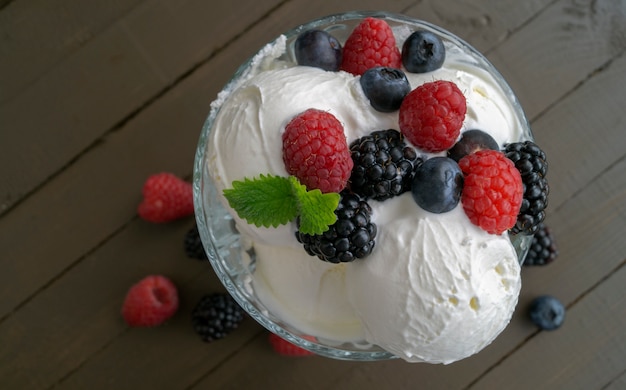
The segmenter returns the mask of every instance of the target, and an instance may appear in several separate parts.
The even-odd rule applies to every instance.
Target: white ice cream
[[[265,306],[284,321],[311,335],[334,341],[367,342],[377,345],[406,360],[439,363],[449,363],[474,354],[490,343],[508,323],[515,307],[520,287],[518,258],[506,234],[500,236],[488,234],[471,223],[460,206],[448,213],[434,214],[422,210],[413,200],[409,192],[384,202],[369,201],[378,230],[375,249],[369,257],[348,264],[332,265],[308,255],[294,237],[295,224],[272,228],[259,228],[242,221],[233,213],[239,231],[255,250],[257,262],[253,282],[256,292]],[[398,113],[380,113],[372,108],[360,87],[359,78],[344,72],[328,72],[315,68],[295,66],[281,62],[273,69],[265,61],[262,70],[246,75],[233,91],[220,95],[220,103],[224,103],[214,123],[207,155],[209,170],[219,193],[234,181],[269,173],[287,176],[282,159],[282,133],[287,121],[310,107],[329,111],[342,122],[348,142],[380,129],[398,129]],[[449,48],[443,69],[425,74],[407,74],[413,89],[425,82],[442,79],[454,81],[466,96],[468,110],[462,131],[477,128],[488,132],[501,144],[521,139],[523,131],[505,97],[490,75],[466,62],[461,51]],[[264,52],[277,55],[283,51],[284,40],[277,43]]]

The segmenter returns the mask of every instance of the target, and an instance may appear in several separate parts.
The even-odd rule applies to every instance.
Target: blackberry
[[[375,238],[377,231],[376,225],[371,222],[371,206],[359,196],[343,190],[339,204],[335,212],[337,220],[327,231],[319,235],[310,235],[296,231],[296,237],[310,256],[316,256],[321,260],[333,263],[348,262],[368,256],[372,251],[375,245]]]
[[[350,146],[351,155],[354,164],[348,184],[351,191],[367,199],[372,199],[380,201],[399,195],[411,189],[411,184],[415,169],[422,163],[422,159],[418,158],[416,150],[407,145],[402,134],[398,130],[389,129],[376,131],[367,136],[362,137],[352,142]]]
[[[195,225],[185,234],[184,241],[184,247],[187,257],[200,260],[206,260],[209,258],[207,256],[200,238],[197,225]]]
[[[524,188],[524,192],[523,199],[516,223],[510,230],[513,234],[521,233],[526,234],[534,234],[537,230],[539,224],[545,219],[545,211],[548,201],[549,186],[546,177],[548,166],[545,153],[534,143],[530,141],[520,142],[506,144],[504,151],[507,157],[514,162],[521,175]]]
[[[523,265],[527,266],[546,265],[554,261],[558,256],[558,250],[554,239],[548,227],[543,222],[538,224],[537,230],[534,234],[529,250]]]
[[[192,312],[192,322],[194,329],[201,337],[204,342],[211,342],[222,338],[232,331],[236,329],[244,318],[244,311],[230,295],[226,293],[216,293],[209,295],[203,296],[196,305]]]

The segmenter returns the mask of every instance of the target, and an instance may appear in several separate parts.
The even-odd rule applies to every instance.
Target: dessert
[[[224,283],[252,315],[269,328],[301,346],[332,357],[363,359],[398,357],[411,362],[450,363],[479,352],[508,325],[520,291],[520,244],[528,241],[520,236],[515,247],[507,230],[515,225],[522,200],[522,178],[501,150],[506,145],[532,139],[525,119],[512,93],[486,61],[458,39],[430,25],[389,14],[336,16],[308,26],[324,32],[314,34],[303,28],[266,45],[217,97],[200,143],[196,163],[196,205],[199,226],[211,261]],[[274,211],[279,222],[268,219],[252,220],[264,210],[254,210],[254,203],[277,187],[290,185],[310,203],[335,204],[324,233],[314,231],[316,219],[327,214],[322,210],[312,217],[287,200]],[[317,50],[328,50],[320,64],[303,54],[298,34]],[[488,191],[499,195],[496,199],[478,195],[485,178],[492,180]],[[435,48],[430,60],[406,53]],[[486,198],[498,212],[495,218],[481,208]],[[253,188],[257,179],[264,187],[253,196],[240,191]],[[378,46],[367,40],[368,33],[381,39]],[[237,234],[227,232],[232,217]],[[299,136],[308,132],[316,134],[305,141]],[[337,42],[343,46],[343,56],[337,54]],[[306,58],[306,65],[298,63],[297,56]],[[497,161],[484,168],[484,161]],[[223,206],[226,213],[213,212]]]

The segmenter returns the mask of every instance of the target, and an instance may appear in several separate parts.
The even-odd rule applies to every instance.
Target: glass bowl
[[[345,360],[366,361],[393,359],[394,355],[375,345],[364,342],[339,343],[314,337],[299,330],[280,320],[262,304],[252,286],[252,276],[255,270],[255,259],[253,251],[245,251],[232,217],[220,201],[206,163],[206,156],[210,133],[223,99],[218,98],[211,106],[210,113],[203,126],[197,148],[194,166],[193,181],[195,212],[199,233],[210,262],[217,275],[227,290],[248,314],[266,328],[298,346],[326,357]],[[490,73],[496,81],[511,105],[522,130],[521,140],[533,140],[532,135],[524,113],[514,93],[495,68],[477,51],[468,44],[451,33],[429,23],[401,15],[383,12],[349,12],[317,19],[288,31],[283,34],[287,42],[287,51],[278,58],[287,62],[296,63],[293,48],[294,41],[300,33],[309,29],[322,29],[330,32],[343,44],[354,27],[364,18],[370,16],[386,20],[393,28],[404,25],[413,30],[420,28],[435,32],[448,45],[456,46],[468,54],[468,64],[482,68]],[[240,66],[223,90],[229,92],[263,65],[263,50]],[[510,237],[522,264],[532,236],[519,235]]]

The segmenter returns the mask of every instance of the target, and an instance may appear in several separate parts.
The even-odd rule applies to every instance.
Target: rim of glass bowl
[[[205,159],[211,128],[222,104],[212,104],[210,112],[202,128],[195,157],[193,176],[193,189],[196,221],[201,239],[210,262],[218,277],[227,290],[249,315],[266,328],[297,345],[320,355],[337,359],[368,361],[394,359],[394,355],[375,345],[358,345],[351,343],[336,345],[320,339],[308,340],[305,335],[274,317],[251,292],[250,276],[253,271],[254,261],[245,264],[238,241],[239,236],[232,225],[231,217],[216,197],[216,190],[208,173]],[[414,28],[424,28],[432,31],[471,54],[475,63],[489,71],[511,103],[524,133],[522,139],[533,139],[530,127],[521,106],[512,90],[501,75],[485,57],[470,45],[447,30],[424,21],[393,13],[376,11],[353,11],[319,18],[294,28],[282,34],[288,39],[287,55],[291,60],[295,57],[290,49],[299,33],[308,29],[321,28],[332,32],[336,36],[343,31],[344,37],[337,37],[343,42],[351,30],[362,19],[369,16],[384,19],[392,25],[406,24]],[[245,78],[253,64],[254,55],[241,65],[223,89],[229,92],[240,80]],[[516,235],[511,238],[521,263],[526,256],[532,236]]]

